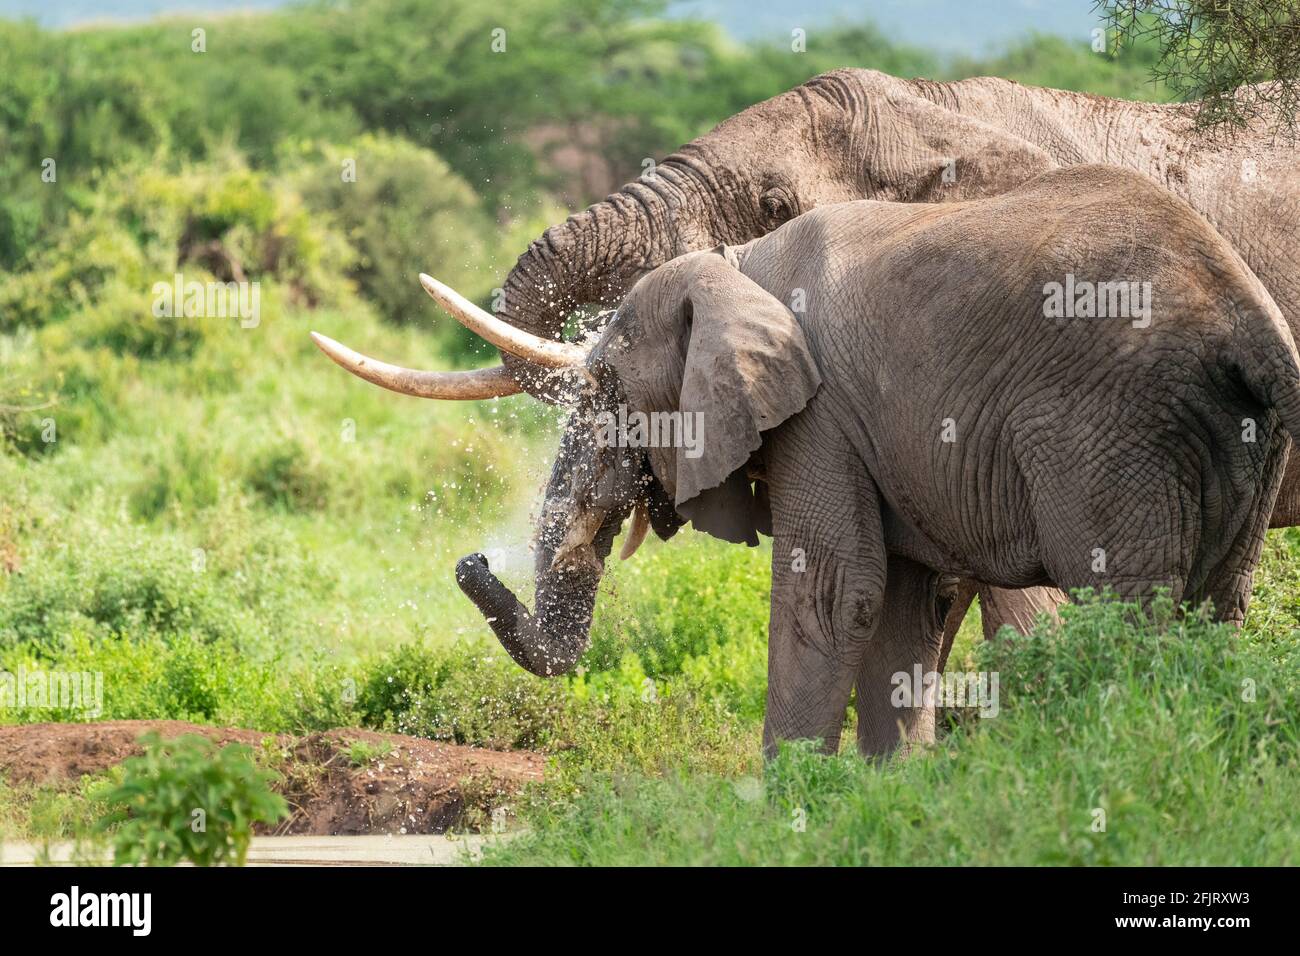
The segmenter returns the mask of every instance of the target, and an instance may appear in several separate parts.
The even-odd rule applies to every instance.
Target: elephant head
[[[482,555],[470,555],[457,565],[457,579],[516,662],[541,677],[571,670],[587,646],[597,589],[613,540],[630,514],[636,514],[621,555],[629,558],[650,528],[667,539],[688,519],[699,529],[730,541],[757,544],[757,531],[771,529],[764,498],[752,475],[765,433],[801,410],[820,385],[820,376],[793,313],[738,270],[722,251],[683,256],[644,277],[633,288],[582,363],[587,384],[573,404],[549,482],[536,539],[536,611],[531,613],[492,573]]]
[[[680,149],[610,196],[549,229],[529,246],[505,280],[497,314],[508,324],[558,344],[566,318],[581,306],[616,304],[639,277],[681,254],[756,239],[814,206],[863,198],[916,202],[961,200],[1004,191],[1054,166],[1048,155],[1032,143],[948,108],[941,84],[899,79],[876,71],[845,69],[818,76],[792,90],[746,109]],[[356,373],[400,392],[442,398],[477,398],[518,392],[521,386],[537,397],[558,398],[563,378],[544,365],[502,347],[505,365],[488,370],[448,373],[416,372],[375,363],[359,364],[355,353],[336,353],[335,358]]]
[[[725,250],[683,256],[640,280],[590,348],[533,337],[482,311],[428,276],[421,277],[426,289],[461,321],[510,354],[565,373],[581,384],[569,394],[570,414],[547,486],[535,540],[535,610],[531,611],[493,574],[481,553],[462,558],[455,569],[458,584],[484,615],[512,659],[534,674],[548,677],[570,671],[587,646],[598,585],[613,541],[630,515],[636,514],[621,555],[629,558],[651,528],[666,540],[686,521],[725,540],[757,544],[757,531],[770,529],[763,493],[752,476],[765,433],[801,410],[820,385],[819,374],[794,314],[736,268]],[[373,361],[313,332],[317,344],[341,365],[357,364],[373,382],[388,385],[391,366]]]
[[[638,179],[544,233],[528,247],[506,279],[499,315],[510,323],[546,338],[558,338],[566,316],[585,304],[614,305],[641,275],[682,254],[756,239],[815,206],[864,198],[912,202],[953,201],[1005,191],[1055,165],[1038,146],[951,111],[928,97],[939,85],[899,79],[876,71],[845,69],[815,77],[797,88],[750,107],[677,150]],[[533,394],[545,395],[545,384],[520,360],[506,353],[504,362],[516,380]]]

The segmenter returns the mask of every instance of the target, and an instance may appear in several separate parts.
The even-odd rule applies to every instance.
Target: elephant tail
[[[1267,294],[1254,296],[1234,304],[1236,321],[1232,338],[1225,357],[1231,369],[1254,398],[1266,407],[1274,409],[1281,419],[1283,426],[1294,442],[1300,445],[1300,356],[1290,329],[1280,311]]]

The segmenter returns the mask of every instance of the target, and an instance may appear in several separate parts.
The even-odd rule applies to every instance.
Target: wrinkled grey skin
[[[1286,459],[1288,436],[1300,435],[1300,359],[1286,322],[1266,290],[1231,247],[1186,204],[1136,174],[1092,165],[1051,172],[999,198],[943,206],[855,202],[818,209],[749,244],[679,257],[636,283],[587,362],[592,382],[570,421],[550,482],[537,547],[538,614],[528,613],[477,554],[460,562],[457,577],[515,659],[535,674],[570,670],[585,647],[600,573],[614,537],[636,501],[649,502],[657,533],[671,535],[683,518],[725,540],[753,542],[760,531],[774,537],[765,748],[796,738],[820,739],[835,750],[851,688],[857,687],[860,750],[873,754],[934,737],[933,707],[895,707],[893,674],[934,671],[941,657],[940,627],[959,576],[1005,587],[1109,588],[1138,600],[1165,586],[1175,601],[1210,599],[1222,620],[1240,621]],[[1069,273],[1095,281],[1151,282],[1151,324],[1138,328],[1127,318],[1045,319],[1043,287]],[[597,439],[595,414],[622,404],[630,410],[692,413],[704,423],[702,453],[693,458],[682,447],[610,448]],[[1243,419],[1255,422],[1255,441],[1243,441]]]
[[[1137,169],[1192,204],[1237,249],[1275,298],[1296,334],[1300,334],[1300,163],[1295,149],[1274,142],[1266,129],[1248,130],[1227,145],[1203,144],[1193,129],[1190,107],[1145,104],[1025,86],[992,77],[948,83],[901,80],[872,70],[837,70],[738,114],[659,163],[653,176],[633,183],[548,231],[527,249],[506,281],[502,318],[538,334],[558,337],[564,315],[582,303],[615,304],[640,275],[682,253],[749,241],[818,205],[862,198],[907,202],[946,202],[996,195],[1054,167],[1099,163]],[[1064,596],[1041,588],[1009,593],[986,588],[980,592],[986,635],[1005,623],[1023,631],[1038,611],[1054,609]],[[1276,527],[1300,524],[1300,461],[1288,471],[1272,523]],[[976,588],[967,582],[953,607],[945,638],[949,643]],[[519,360],[504,356],[516,377],[537,395],[544,389]]]

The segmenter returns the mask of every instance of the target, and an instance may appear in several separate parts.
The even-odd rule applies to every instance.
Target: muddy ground
[[[283,777],[275,786],[291,805],[291,816],[266,833],[324,835],[441,833],[449,829],[479,829],[491,824],[494,809],[507,813],[522,786],[543,779],[543,756],[529,751],[500,752],[350,728],[315,733],[302,737],[263,734],[259,731],[208,727],[177,721],[112,721],[81,724],[53,723],[0,727],[0,771],[11,786],[73,786],[81,776],[101,772],[142,751],[136,739],[154,729],[166,738],[188,733],[202,734],[222,745],[233,742],[247,744],[268,756],[267,763]],[[364,758],[358,762],[351,751],[355,742],[363,742]]]

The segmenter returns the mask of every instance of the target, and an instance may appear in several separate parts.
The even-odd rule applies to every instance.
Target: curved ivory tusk
[[[475,400],[507,396],[523,391],[504,366],[468,371],[439,372],[410,369],[385,363],[363,355],[326,336],[313,331],[311,336],[316,345],[337,364],[358,377],[392,391],[417,397],[448,400]]]
[[[635,508],[633,516],[633,523],[624,541],[620,554],[620,560],[627,560],[632,557],[646,538],[649,527],[648,511],[644,503],[638,503]]]
[[[483,310],[446,285],[421,272],[419,278],[426,292],[450,314],[472,331],[490,343],[516,356],[545,367],[561,368],[584,364],[587,351],[570,343],[547,340],[515,327]]]

